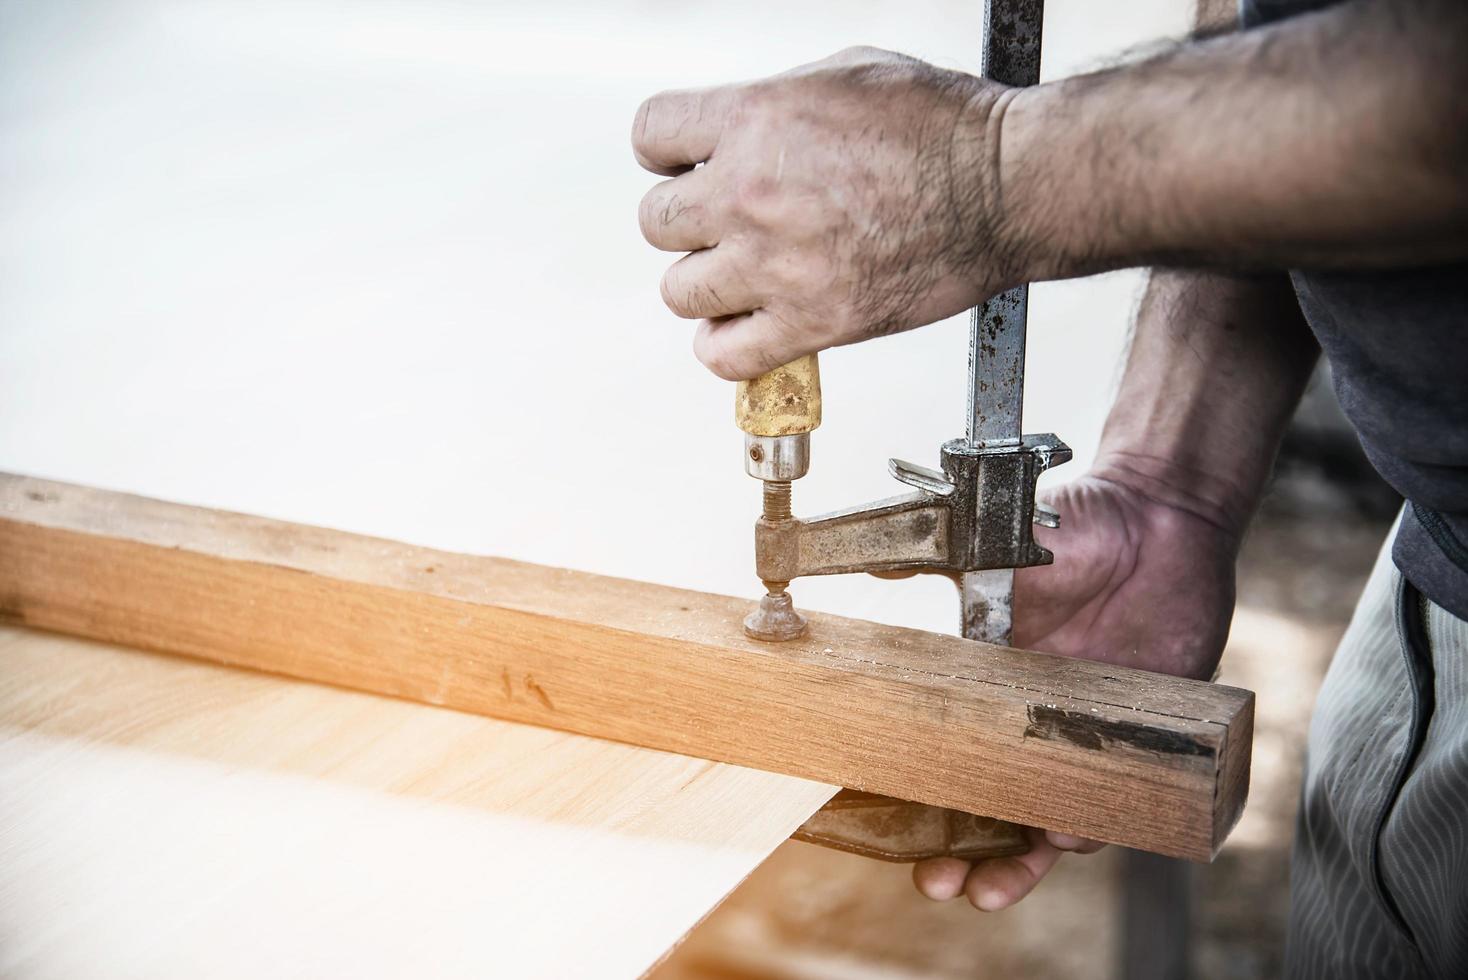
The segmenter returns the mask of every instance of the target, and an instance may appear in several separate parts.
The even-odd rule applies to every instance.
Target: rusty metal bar
[[[1022,285],[996,296],[974,309],[971,314],[967,440],[971,447],[1021,446],[1028,285]],[[1008,85],[1025,86],[1039,83],[1044,0],[986,0],[981,68],[983,76]],[[1012,640],[1013,569],[994,569],[965,573],[960,584],[963,636],[1008,645]]]

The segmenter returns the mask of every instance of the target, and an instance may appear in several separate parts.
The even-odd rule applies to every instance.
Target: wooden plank
[[[114,977],[634,977],[650,967],[835,789],[797,779],[294,680],[10,627],[0,629],[0,965],[5,978],[109,975]]]
[[[469,557],[371,538],[18,477],[0,479],[0,619],[316,680],[942,805],[1181,857],[1206,860],[1213,854],[1243,808],[1253,696],[1247,691],[831,616],[813,615],[807,638],[774,646],[745,639],[740,626],[748,601],[496,559]]]

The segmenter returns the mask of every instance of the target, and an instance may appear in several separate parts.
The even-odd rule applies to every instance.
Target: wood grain
[[[1208,860],[1240,814],[1246,792],[1253,699],[1248,691],[831,616],[813,615],[807,637],[772,646],[747,639],[739,626],[748,601],[503,560],[456,555],[383,540],[19,477],[0,478],[0,619],[300,677],[837,784],[1194,859]]]
[[[7,977],[634,977],[652,965],[834,790],[821,784],[366,694],[28,630],[0,627],[0,975]]]

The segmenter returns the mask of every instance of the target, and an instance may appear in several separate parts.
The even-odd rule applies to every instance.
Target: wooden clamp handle
[[[768,372],[754,379],[739,382],[736,389],[735,409],[736,421],[740,429],[752,435],[771,437],[810,432],[821,424],[822,403],[817,355],[810,354]]]

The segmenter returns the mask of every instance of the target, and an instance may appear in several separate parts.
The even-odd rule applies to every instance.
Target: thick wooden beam
[[[232,664],[778,772],[1058,830],[1169,855],[1207,860],[1243,809],[1248,777],[1254,698],[1246,691],[1091,662],[990,646],[954,637],[817,614],[803,639],[773,646],[746,639],[740,625],[749,601],[492,558],[472,557],[339,532],[15,476],[0,476],[0,620]]]

